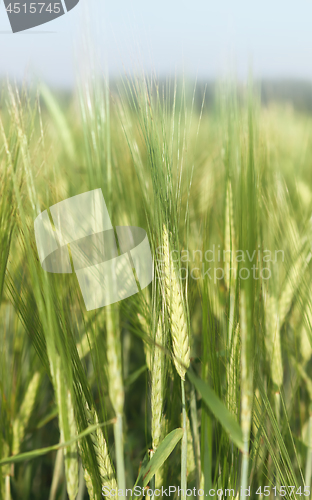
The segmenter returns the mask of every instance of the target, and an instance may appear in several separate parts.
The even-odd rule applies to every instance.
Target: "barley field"
[[[107,81],[92,79],[79,83],[74,93],[62,96],[42,84],[28,89],[7,83],[1,87],[0,106],[0,428],[0,498],[4,500],[98,500],[102,498],[202,498],[310,498],[312,467],[312,305],[310,289],[312,281],[312,117],[282,104],[262,105],[256,85],[250,84],[242,91],[230,83],[219,83],[213,106],[198,105],[196,90],[181,82],[158,83],[152,79],[128,77],[112,89]],[[40,213],[62,200],[101,188],[113,226],[137,226],[146,230],[153,256],[154,278],[149,286],[125,300],[87,312],[75,274],[51,274],[40,266],[33,223]]]

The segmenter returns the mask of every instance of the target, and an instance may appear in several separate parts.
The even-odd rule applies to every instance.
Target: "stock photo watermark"
[[[96,189],[65,200],[49,208],[54,227],[52,224],[47,210],[41,213],[34,222],[35,235],[40,262],[43,269],[48,272],[53,273],[68,274],[72,273],[72,263],[88,311],[103,307],[117,302],[134,295],[149,285],[153,278],[153,262],[150,246],[145,230],[139,227],[127,226],[118,226],[113,228],[101,189]],[[69,248],[71,253],[70,260]]]
[[[121,489],[113,489],[107,486],[103,486],[102,491],[103,497],[111,497],[116,498],[116,495],[124,498],[139,497],[161,497],[161,498],[174,496],[181,497],[197,497],[230,498],[238,498],[239,496],[251,497],[251,495],[261,498],[270,496],[277,497],[283,497],[295,495],[304,496],[310,496],[310,487],[306,486],[302,487],[301,486],[297,487],[287,485],[289,486],[261,486],[252,490],[250,485],[245,489],[241,488],[237,491],[232,488],[212,488],[206,491],[203,489],[190,488],[185,490],[179,487],[175,486],[162,487],[154,489],[138,486],[136,486],[132,489],[127,489],[124,491]]]
[[[178,250],[171,250],[169,258],[171,262],[177,264],[177,271],[178,275],[181,280],[193,279],[194,280],[207,279],[212,280],[215,284],[220,281],[232,278],[234,279],[247,280],[251,278],[255,280],[268,280],[272,277],[272,272],[269,264],[277,264],[283,262],[285,258],[283,250],[278,250],[272,251],[268,249],[263,250],[259,247],[251,253],[247,250],[222,250],[220,246],[212,245],[212,247],[206,250],[191,250],[184,249],[179,252]],[[159,246],[156,250],[156,261],[158,269],[158,278],[163,279],[165,270],[164,265],[166,260],[165,247]],[[249,264],[244,266],[244,262]]]

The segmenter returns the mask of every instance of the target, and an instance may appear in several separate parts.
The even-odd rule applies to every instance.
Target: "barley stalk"
[[[151,369],[151,393],[152,437],[152,444],[151,457],[152,457],[160,443],[162,435],[163,425],[163,390],[164,392],[163,384],[164,376],[163,372],[164,368],[164,355],[162,349],[164,342],[164,337],[162,323],[162,319],[160,316],[156,329],[153,350],[153,356],[151,356],[151,351],[149,351],[150,355]],[[153,482],[156,482],[157,486],[162,484],[162,466],[157,472]]]
[[[113,311],[111,306],[107,306],[106,311],[107,350],[108,378],[108,386],[110,399],[116,415],[123,413],[124,401],[124,393],[122,373],[121,352],[121,345],[119,328],[115,328],[113,317]]]
[[[294,361],[298,371],[305,383],[309,397],[310,402],[309,409],[308,433],[308,444],[307,459],[305,473],[305,485],[309,487],[311,486],[312,468],[312,380],[307,374],[301,363]]]
[[[10,464],[6,464],[8,465],[2,467],[0,471],[0,480],[1,478],[0,487],[0,498],[6,500],[11,500],[10,485],[10,478],[12,470]],[[2,443],[2,454],[1,459],[4,459],[9,457],[10,453],[10,448],[7,442],[3,440]]]
[[[200,440],[198,424],[197,406],[195,389],[193,385],[191,389],[190,408],[191,418],[192,434],[194,441],[194,453],[196,473],[196,484],[197,492],[201,488],[202,468],[200,449]],[[199,497],[199,494],[196,495]]]
[[[4,496],[5,494],[4,500],[10,500],[12,499],[11,494],[11,488],[10,477],[11,476],[7,475],[5,477],[4,492]]]
[[[59,411],[59,420],[61,441],[64,442],[69,439],[75,437],[77,433],[73,404],[70,390],[66,388],[63,389],[64,383],[64,381],[61,376],[61,367],[60,358],[57,358],[55,383],[56,385],[58,409]],[[66,475],[67,489],[69,500],[75,500],[78,492],[79,484],[78,455],[76,442],[64,449],[65,475]],[[65,397],[62,393],[63,390],[65,391]]]
[[[70,500],[75,500],[78,492],[79,486],[79,478],[78,461],[77,446],[74,442],[74,444],[64,450],[65,470],[67,482],[67,489],[68,495]],[[67,402],[68,418],[69,426],[71,433],[73,437],[77,434],[77,432],[74,414],[74,410],[70,391],[68,389],[67,396]]]
[[[182,500],[186,500],[187,480],[187,457],[188,447],[187,424],[187,414],[186,410],[185,389],[185,384],[183,379],[181,377],[181,382],[182,404],[182,424],[183,432],[181,448],[181,488],[182,492],[181,496]]]
[[[117,479],[118,489],[123,491],[125,493],[126,488],[124,458],[123,433],[123,426],[122,421],[124,402],[124,391],[122,374],[121,351],[121,345],[119,327],[114,327],[114,323],[112,306],[106,306],[107,345],[108,380],[108,382],[110,399],[116,415],[116,422],[114,425],[114,433],[116,453],[117,473]],[[117,323],[117,313],[115,310],[115,320]]]
[[[194,446],[190,422],[188,415],[187,414],[186,424],[187,432],[187,473],[188,477],[194,474],[194,473],[196,469],[195,459]]]
[[[245,499],[246,497],[245,493],[248,485],[249,451],[249,442],[251,425],[252,405],[252,381],[251,374],[249,373],[247,357],[247,337],[248,333],[247,320],[247,315],[245,291],[241,289],[240,300],[240,318],[241,340],[241,426],[242,430],[244,447],[243,452],[241,478],[242,498]]]
[[[49,499],[50,500],[55,500],[61,476],[62,476],[63,472],[63,449],[59,449],[57,452],[54,467],[52,482],[50,490]]]
[[[308,444],[307,459],[305,473],[305,485],[309,488],[311,487],[312,467],[312,407],[311,398],[310,400],[309,414],[308,431]]]

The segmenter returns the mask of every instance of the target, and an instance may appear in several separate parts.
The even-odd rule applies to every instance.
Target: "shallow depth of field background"
[[[175,2],[150,5],[139,1],[114,3],[82,0],[70,15],[32,31],[12,36],[2,3],[0,7],[0,332],[0,500],[63,500],[100,499],[103,486],[182,487],[213,490],[212,498],[227,498],[223,490],[232,489],[231,497],[244,499],[250,485],[252,498],[263,498],[267,486],[270,498],[308,498],[312,479],[312,305],[311,301],[312,209],[312,37],[310,27],[312,8],[308,2],[265,2],[255,7],[246,2]],[[98,188],[103,191],[113,225],[140,226],[147,231],[154,259],[156,280],[144,291],[115,305],[87,313],[75,275],[54,275],[44,272],[38,260],[33,223],[40,212],[69,197]],[[216,248],[214,262],[209,262],[204,252]]]

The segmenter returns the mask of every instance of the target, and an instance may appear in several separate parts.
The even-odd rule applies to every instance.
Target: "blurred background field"
[[[108,81],[87,80],[72,95],[53,92],[45,84],[28,90],[4,84],[1,95],[1,418],[2,499],[43,499],[100,497],[100,486],[113,483],[124,456],[126,486],[132,489],[140,471],[147,471],[150,449],[155,451],[165,437],[183,425],[188,439],[183,453],[183,441],[166,446],[172,453],[168,460],[161,459],[155,466],[156,486],[182,485],[183,477],[180,457],[187,457],[186,477],[189,488],[234,490],[233,496],[246,497],[239,487],[251,485],[251,498],[258,498],[266,485],[272,487],[295,486],[292,496],[304,496],[311,481],[312,464],[311,369],[311,219],[312,203],[311,152],[312,117],[289,100],[287,106],[275,100],[261,104],[261,89],[255,83],[243,87],[227,83],[217,85],[205,106],[203,89],[181,83],[166,83],[130,78],[108,87]],[[38,260],[33,223],[39,212],[69,197],[101,187],[114,225],[138,225],[147,231],[155,260],[155,282],[146,290],[114,306],[86,313],[75,275],[52,275],[43,271]],[[163,284],[158,248],[174,250],[179,315],[174,317]],[[186,380],[186,421],[181,423],[181,370],[174,360],[180,332],[185,334],[191,352],[182,350],[190,375]],[[71,440],[97,421],[109,424],[70,445],[64,459],[62,450],[35,451]],[[120,413],[123,429],[120,438],[114,432],[114,417]],[[214,247],[222,253],[210,264],[204,252]],[[161,373],[157,379],[150,355],[151,351]],[[266,251],[279,253],[277,259],[265,260]],[[121,437],[125,452],[118,458],[117,445]],[[235,258],[237,249],[246,256],[243,262]],[[160,323],[162,327],[161,347],[157,336]],[[222,403],[216,406],[211,390]],[[115,366],[111,359],[114,354],[119,360]],[[155,479],[147,481],[152,489]],[[225,273],[229,264],[233,273]],[[214,279],[214,267],[220,269]]]

